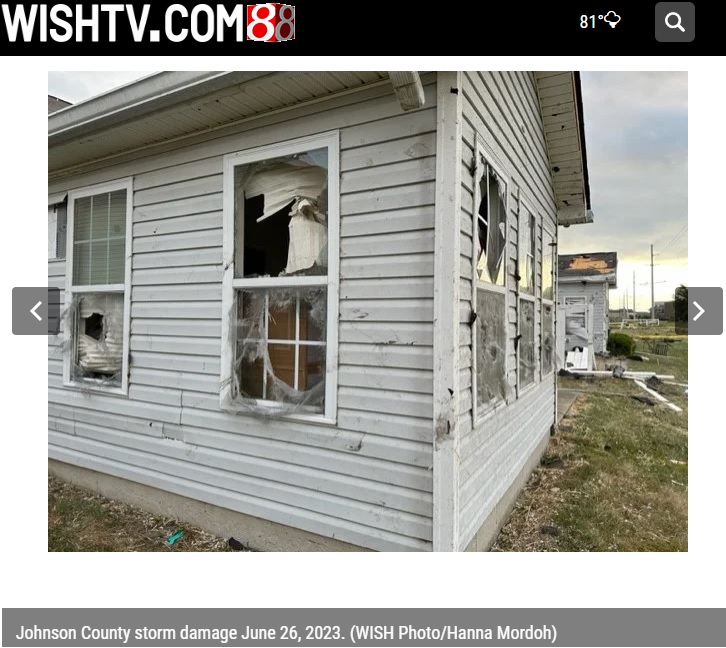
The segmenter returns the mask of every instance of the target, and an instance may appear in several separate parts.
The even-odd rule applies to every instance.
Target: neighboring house
[[[548,441],[555,419],[554,332],[557,225],[591,222],[579,75],[572,72],[230,72],[226,73],[171,72],[157,74],[49,116],[49,205],[68,204],[68,245],[49,261],[49,283],[62,289],[66,306],[62,334],[51,340],[49,366],[49,459],[52,472],[100,491],[200,525],[263,550],[482,550],[488,547]]]
[[[570,255],[559,255],[558,260],[558,304],[568,312],[564,329],[559,332],[565,334],[565,350],[569,351],[578,346],[586,346],[590,340],[595,353],[603,353],[606,349],[609,326],[609,290],[616,287],[617,263],[617,252],[598,252]]]

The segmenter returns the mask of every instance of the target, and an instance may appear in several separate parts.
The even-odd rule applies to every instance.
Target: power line
[[[686,223],[677,234],[673,237],[669,243],[664,246],[661,250],[661,254],[666,250],[682,236],[686,232],[688,227],[688,223]]]

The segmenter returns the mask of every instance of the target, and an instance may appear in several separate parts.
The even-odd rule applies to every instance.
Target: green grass
[[[660,385],[663,395],[684,410],[679,414],[662,405],[650,405],[634,400],[633,395],[646,395],[632,380],[604,377],[591,381],[559,377],[559,389],[574,389],[582,392],[552,439],[545,458],[528,483],[493,548],[499,551],[688,551],[688,402],[683,388],[675,385]],[[668,357],[650,358],[649,362],[627,361],[628,369],[675,375],[675,382],[688,382],[688,341],[684,339],[670,344]]]
[[[561,455],[569,469],[564,471],[558,484],[562,496],[552,517],[556,525],[562,529],[559,539],[560,550],[573,551],[687,551],[687,497],[688,475],[687,410],[679,414],[661,406],[650,406],[622,396],[586,394],[580,412],[562,426],[560,433],[565,443],[565,452]]]

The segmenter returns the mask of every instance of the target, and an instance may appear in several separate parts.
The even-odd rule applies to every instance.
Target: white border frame
[[[235,249],[234,182],[234,167],[325,147],[328,151],[328,246],[326,361],[325,410],[322,415],[310,414],[282,414],[280,418],[335,424],[337,419],[338,340],[339,283],[340,159],[339,131],[336,130],[254,148],[226,155],[223,160],[223,250],[222,335],[220,385],[220,408],[225,411],[244,414],[250,411],[232,398],[232,386],[234,357],[233,322],[234,290],[239,289],[267,288],[279,286],[277,278],[234,279]],[[321,285],[316,278],[299,277],[285,279],[285,285]],[[257,399],[256,403],[270,408],[271,412],[281,406],[276,402]]]
[[[122,381],[120,387],[106,386],[93,379],[73,380],[71,375],[72,332],[66,321],[63,333],[63,339],[66,349],[63,355],[63,383],[64,387],[96,391],[107,394],[128,395],[129,379],[129,361],[131,290],[131,266],[133,231],[133,177],[127,177],[122,179],[88,186],[68,192],[67,223],[66,239],[65,306],[66,313],[71,306],[74,294],[101,292],[124,292],[124,326],[122,360]],[[123,189],[127,191],[126,210],[125,266],[124,284],[113,284],[73,287],[73,266],[74,212],[76,199],[99,194],[117,191]]]
[[[472,310],[476,313],[477,291],[480,288],[505,295],[505,319],[509,310],[509,294],[511,278],[508,269],[510,238],[510,220],[512,179],[509,171],[503,173],[504,166],[486,144],[480,134],[476,133],[475,139],[474,182],[474,201],[472,219],[473,226],[472,239]],[[482,163],[482,157],[505,184],[505,237],[503,267],[504,273],[504,285],[500,286],[479,280],[477,271],[478,243],[478,208],[481,198],[479,183],[479,173]],[[510,399],[494,399],[479,407],[478,403],[477,362],[477,324],[472,329],[472,356],[471,363],[472,379],[472,425],[475,427],[488,415],[507,405]],[[510,339],[506,331],[505,350],[505,380],[508,380],[509,369],[507,362]],[[509,325],[508,319],[505,321],[505,332]]]

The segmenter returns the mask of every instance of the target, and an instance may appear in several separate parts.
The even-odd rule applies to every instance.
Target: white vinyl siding
[[[53,180],[51,190],[62,191],[133,174],[133,258],[130,294],[130,363],[128,399],[71,393],[58,381],[53,361],[49,381],[49,457],[373,549],[430,551],[432,547],[432,456],[434,193],[436,138],[436,94],[431,75],[425,79],[426,105],[420,110],[403,113],[388,84],[215,131],[210,134],[90,166],[87,173]],[[332,131],[340,132],[339,315],[337,319],[337,419],[335,423],[256,418],[219,411],[223,300],[223,156],[244,150]]]
[[[507,168],[512,176],[508,212],[508,242],[506,258],[507,284],[507,346],[506,353],[507,383],[511,394],[507,400],[482,416],[473,417],[472,380],[460,381],[459,422],[460,441],[459,492],[459,549],[464,550],[480,527],[485,522],[554,422],[555,387],[553,374],[547,375],[538,383],[539,373],[535,372],[534,383],[522,390],[518,390],[518,361],[515,339],[519,332],[519,298],[516,279],[519,257],[517,243],[520,237],[518,221],[523,203],[548,230],[555,231],[555,203],[540,111],[533,73],[525,72],[468,72],[463,74],[463,127],[460,279],[461,283],[459,369],[461,377],[473,376],[472,334],[474,330],[469,321],[473,307],[472,264],[475,233],[473,229],[475,188],[470,165],[475,156],[477,137],[481,139],[501,166]],[[540,320],[535,307],[535,331]],[[535,271],[535,284],[540,274]]]

